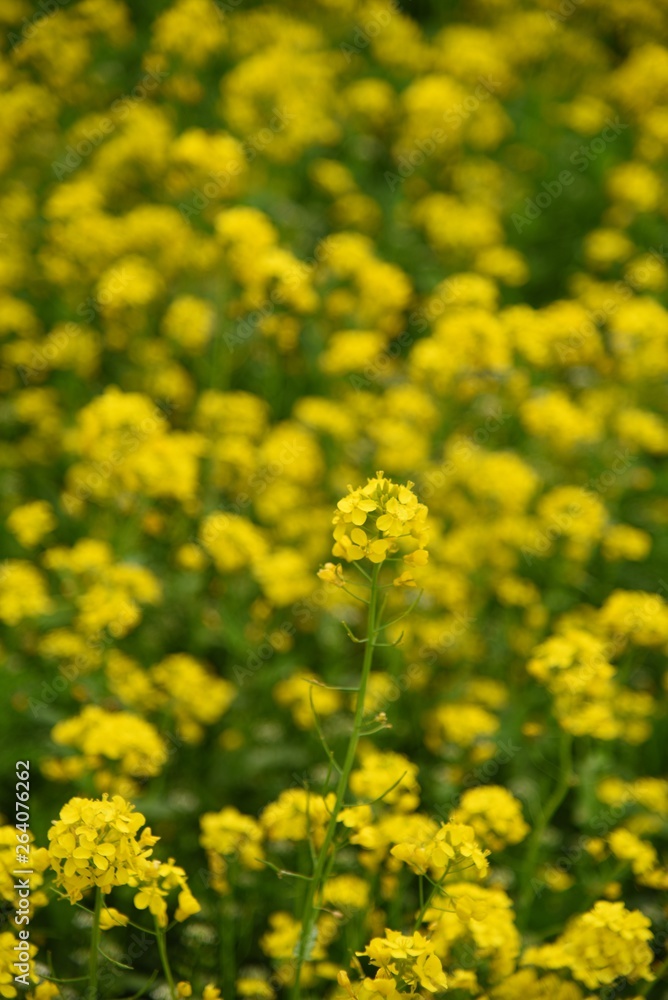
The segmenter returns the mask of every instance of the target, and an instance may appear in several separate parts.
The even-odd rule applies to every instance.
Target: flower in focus
[[[427,532],[426,527],[427,507],[419,502],[409,483],[404,486],[394,483],[379,471],[375,477],[369,479],[366,486],[354,489],[350,485],[348,494],[339,501],[333,522],[335,543],[332,550],[333,555],[350,562],[367,558],[373,563],[381,563],[400,550],[404,561],[409,568],[427,563],[428,554],[426,550]]]
[[[373,981],[364,980],[365,989],[384,995],[391,995],[384,987],[398,988],[400,983],[408,986],[411,994],[421,989],[433,994],[445,990],[448,985],[440,960],[434,952],[434,945],[417,930],[409,937],[398,932],[386,928],[384,937],[373,938],[363,951],[356,954],[368,958],[372,966],[376,966],[378,970]],[[347,986],[347,976],[340,974],[339,983]]]
[[[147,827],[137,836],[145,821],[144,816],[136,811],[133,805],[117,795],[110,798],[105,795],[99,800],[74,798],[61,808],[59,819],[54,821],[48,833],[50,864],[56,874],[56,884],[64,889],[72,903],[78,902],[89,888],[97,886],[106,894],[116,885],[136,885],[144,879],[150,864],[148,860],[157,839]]]
[[[465,824],[450,822],[441,826],[432,838],[425,840],[406,840],[395,845],[391,851],[392,855],[405,863],[415,872],[422,875],[430,871],[436,880],[451,872],[456,874],[473,868],[478,877],[482,878],[486,875],[488,867],[487,856],[489,852],[482,849],[476,840],[473,828]]]

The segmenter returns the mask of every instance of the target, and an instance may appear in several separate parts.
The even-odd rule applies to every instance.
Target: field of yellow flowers
[[[33,1000],[430,1000],[666,1000],[668,996],[668,494],[668,1],[643,0],[0,0],[0,660],[1,664],[0,997]]]

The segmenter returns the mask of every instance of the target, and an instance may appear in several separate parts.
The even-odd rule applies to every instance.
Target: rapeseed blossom
[[[59,817],[49,830],[49,847],[50,863],[56,874],[56,884],[63,888],[73,903],[79,901],[88,889],[97,886],[106,894],[115,886],[141,884],[150,866],[149,859],[157,839],[146,826],[137,837],[146,820],[136,809],[119,795],[98,800],[74,798],[61,809]]]
[[[639,911],[628,911],[622,902],[598,901],[590,911],[574,919],[555,943],[527,949],[522,959],[523,963],[549,969],[569,968],[574,977],[590,989],[595,989],[610,983],[622,976],[632,983],[642,979],[651,981],[653,977],[650,970],[653,954],[647,942],[651,939],[650,920]]]
[[[335,544],[332,550],[333,555],[343,558],[350,562],[366,558],[373,563],[381,563],[389,556],[400,550],[400,539],[408,544],[408,551],[403,553],[403,561],[407,566],[426,565],[428,555],[425,546],[427,539],[426,521],[427,509],[411,490],[412,483],[405,486],[397,486],[379,472],[363,487],[354,490],[350,486],[348,495],[339,501],[334,519],[334,532]]]
[[[61,809],[59,819],[54,821],[49,831],[49,864],[56,874],[56,885],[64,889],[71,903],[77,903],[89,889],[96,888],[106,895],[115,887],[126,885],[138,890],[134,895],[134,905],[140,910],[148,908],[162,928],[167,925],[167,896],[171,889],[179,889],[175,919],[181,922],[201,909],[188,886],[185,871],[171,861],[164,863],[152,857],[154,846],[159,839],[145,825],[145,817],[118,794],[110,798],[105,794],[100,800],[74,798]],[[110,910],[112,924],[118,922],[113,914]]]
[[[653,998],[665,974],[668,788],[665,759],[668,621],[665,573],[668,333],[665,164],[668,157],[668,9],[648,0],[426,2],[401,8],[388,0],[256,0],[164,0],[155,11],[117,0],[27,4],[3,4],[0,278],[1,504],[0,637],[6,737],[20,759],[0,827],[0,892],[10,923],[0,936],[0,996],[53,1000],[62,993],[274,1000],[467,996],[496,1000],[600,1000],[612,991]],[[22,948],[28,980],[17,984],[11,959]],[[12,912],[29,917],[30,940],[18,938]],[[58,791],[68,800],[44,840]]]

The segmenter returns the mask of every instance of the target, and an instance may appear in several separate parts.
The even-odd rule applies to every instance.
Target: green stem
[[[171,1000],[177,1000],[176,989],[168,958],[166,943],[166,937],[164,929],[160,926],[156,916],[155,920],[157,944],[163,971],[169,987]]]
[[[422,876],[419,876],[420,880],[420,909],[414,927],[414,931],[418,931],[436,893],[440,891],[448,875],[450,867],[450,862],[447,866],[439,881],[434,884],[425,902],[423,895]]]
[[[316,913],[315,901],[329,869],[328,861],[336,830],[337,818],[345,800],[348,787],[348,780],[354,764],[363,723],[364,711],[365,693],[373,659],[374,644],[378,629],[376,619],[378,592],[378,579],[380,563],[373,566],[369,602],[367,640],[365,648],[352,732],[337,786],[335,802],[322,845],[319,852],[312,877],[308,885],[302,914],[300,939],[297,946],[296,955],[295,975],[292,993],[293,1000],[299,1000],[301,986],[300,981],[302,968],[311,944],[311,939],[315,925]]]
[[[219,901],[220,954],[220,961],[221,983],[224,996],[229,997],[234,996],[235,982],[235,948],[234,933],[235,929],[234,920],[228,912],[228,907],[233,900],[221,897]]]
[[[88,995],[91,1000],[97,1000],[97,981],[100,935],[100,922],[103,899],[103,895],[100,888],[96,886],[95,893],[95,902],[91,935],[91,943],[89,961],[89,976]]]
[[[529,919],[532,902],[533,888],[531,884],[533,878],[542,840],[546,829],[553,816],[565,798],[571,785],[572,771],[572,735],[562,730],[560,745],[560,768],[558,780],[553,792],[532,832],[527,848],[523,870],[522,885],[518,906],[518,922],[521,927],[525,927]]]

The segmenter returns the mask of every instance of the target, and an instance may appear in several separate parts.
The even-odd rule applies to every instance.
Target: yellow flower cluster
[[[399,551],[407,568],[403,582],[412,581],[411,567],[425,565],[429,556],[425,548],[427,537],[426,521],[427,509],[412,490],[412,483],[402,486],[394,483],[378,471],[375,478],[370,478],[365,486],[355,489],[350,487],[347,495],[338,502],[333,522],[335,543],[332,552],[334,556],[343,558],[350,562],[366,559],[375,564],[379,564]]]
[[[441,826],[434,835],[425,840],[405,840],[395,845],[391,850],[393,856],[406,864],[415,872],[422,875],[428,872],[437,880],[450,873],[457,874],[467,870],[475,869],[475,874],[482,879],[486,875],[488,867],[487,857],[489,852],[482,849],[476,839],[473,827],[458,822],[450,822]]]
[[[637,804],[645,809],[662,817],[668,817],[668,780],[661,778],[643,777],[633,781],[625,781],[616,777],[604,778],[597,786],[596,791],[598,799],[602,802],[609,805],[625,805],[631,803]]]
[[[144,713],[168,712],[174,716],[178,736],[187,743],[197,744],[203,738],[205,727],[215,724],[229,708],[237,693],[235,686],[229,681],[214,674],[210,667],[187,653],[174,653],[146,670],[135,660],[117,650],[111,650],[107,656],[106,675],[110,690],[126,705]]]
[[[0,829],[0,899],[18,911],[20,897],[17,890],[22,886],[16,884],[17,864],[17,828],[4,824]],[[27,897],[31,914],[33,907],[47,906],[48,898],[45,890],[43,873],[50,863],[46,849],[35,847],[33,835],[28,831],[27,849],[29,853],[21,855],[25,858],[29,857],[31,864],[26,867],[26,878],[30,892]]]
[[[170,931],[177,975],[152,987],[185,998],[271,1000],[289,985],[316,995],[365,1000],[439,994],[506,1000],[578,1000],[650,977],[650,914],[661,963],[668,788],[664,756],[668,597],[660,563],[668,517],[662,461],[668,453],[668,265],[665,245],[668,143],[668,5],[645,0],[468,0],[397,5],[393,0],[169,0],[144,6],[123,0],[9,1],[0,8],[3,126],[0,136],[0,502],[5,552],[0,567],[0,656],[6,693],[1,730],[20,755],[33,734],[30,818],[36,832],[47,827],[38,776],[68,783],[69,802],[51,828],[49,856],[58,886],[74,902],[96,887],[133,900],[162,927],[198,911],[186,878],[207,855],[205,917],[188,935]],[[14,907],[12,826],[0,827],[0,896]],[[112,965],[130,918],[105,904],[100,915]],[[45,856],[30,835],[32,907],[48,899]],[[145,811],[184,868],[153,857],[154,837],[129,801],[141,796]],[[0,995],[16,995],[8,953],[17,941],[0,934]],[[30,1000],[52,1000],[59,984],[38,981],[39,956],[31,950]],[[64,960],[80,965],[83,922],[63,938]],[[222,950],[212,941],[208,908],[220,906]],[[220,950],[222,984],[206,984]],[[141,991],[132,973],[113,995]],[[533,948],[556,925],[556,942]]]
[[[303,672],[279,682],[273,689],[273,696],[277,703],[290,709],[295,724],[302,729],[311,729],[315,726],[314,709],[318,717],[326,717],[338,711],[342,706],[343,700],[340,692],[325,687],[318,683],[318,678],[314,675],[307,672]]]
[[[418,767],[405,756],[390,751],[380,752],[364,744],[360,749],[361,766],[352,772],[349,786],[357,799],[372,801],[383,791],[383,803],[400,813],[410,813],[418,807],[420,789],[417,779]]]
[[[49,862],[56,874],[56,885],[63,888],[72,903],[78,902],[89,889],[95,887],[107,895],[114,887],[127,885],[138,890],[133,898],[137,909],[149,909],[162,927],[167,925],[167,904],[165,898],[172,889],[179,889],[175,918],[180,922],[201,909],[188,887],[185,872],[171,861],[164,863],[152,857],[153,847],[158,839],[147,826],[139,832],[145,821],[144,816],[134,810],[134,806],[118,795],[109,798],[105,795],[99,800],[74,798],[64,806],[49,830]]]
[[[294,980],[294,954],[301,930],[301,924],[285,911],[279,911],[271,914],[269,918],[270,929],[260,938],[260,946],[264,954],[274,959],[278,965],[277,979],[281,985],[290,985]],[[327,960],[328,946],[337,934],[337,922],[329,913],[323,913],[316,923],[310,956],[312,961],[306,968],[306,982],[312,982],[315,976],[331,980],[336,977],[337,968]],[[259,996],[266,996],[266,986]]]
[[[59,819],[53,822],[48,834],[50,863],[57,875],[56,884],[63,888],[73,903],[79,901],[88,889],[97,885],[106,894],[116,885],[140,885],[150,865],[149,859],[157,839],[146,826],[137,838],[145,817],[120,796],[104,797],[100,800],[74,798],[61,809]]]
[[[36,568],[26,561],[20,560],[6,560],[0,569],[0,621],[11,626],[17,625],[24,619],[48,614],[53,608],[44,577]]]
[[[328,879],[323,889],[323,901],[341,911],[345,914],[351,911],[365,910],[368,905],[370,893],[370,888],[366,880],[357,875],[347,874],[340,874]]]
[[[18,939],[11,930],[0,932],[0,996],[10,999],[19,996],[27,996],[27,1000],[51,1000],[60,994],[57,984],[46,981],[41,981],[36,969],[37,948],[35,944]],[[17,972],[21,977],[20,983],[26,986],[30,983],[33,987],[27,994],[23,993],[19,994],[16,984]],[[18,972],[17,961],[19,966],[24,966],[28,970]],[[23,957],[27,957],[27,961],[22,961]]]
[[[277,800],[266,806],[260,818],[260,824],[268,841],[311,841],[317,848],[321,845],[336,797],[332,793],[325,797],[309,793],[306,789],[294,788],[282,791]]]
[[[51,738],[57,745],[78,749],[84,757],[65,757],[63,763],[68,769],[75,762],[83,764],[82,771],[92,772],[96,786],[101,791],[136,791],[136,784],[104,769],[106,762],[116,761],[121,775],[131,779],[146,780],[160,773],[168,758],[167,745],[155,727],[143,718],[127,712],[110,712],[93,705],[84,708],[79,715],[59,722],[52,730]],[[44,773],[51,778],[58,778],[58,761],[47,761],[43,765]]]
[[[20,506],[14,509],[7,519],[7,527],[13,533],[24,548],[31,548],[39,544],[44,537],[56,527],[57,521],[50,504],[45,501],[36,501]]]
[[[369,959],[370,964],[378,969],[373,979],[367,978],[355,990],[346,972],[340,972],[338,978],[339,983],[350,997],[356,1000],[368,1000],[382,996],[391,998],[402,995],[413,995],[421,988],[432,994],[444,991],[449,984],[440,961],[434,951],[434,944],[416,930],[410,937],[386,928],[384,937],[373,938],[360,955]]]
[[[610,641],[579,628],[567,628],[563,633],[551,637],[534,649],[532,658],[527,665],[528,672],[545,684],[554,696],[554,710],[561,726],[570,733],[579,736],[587,734],[605,740],[621,738],[630,743],[643,743],[651,734],[651,725],[646,721],[654,715],[655,702],[650,694],[629,688],[617,681],[615,668],[608,660],[609,655],[619,651]],[[606,619],[604,608],[600,616],[603,624]]]
[[[174,918],[180,922],[199,912],[201,908],[188,886],[185,871],[174,864],[172,858],[167,864],[151,858],[145,869],[139,891],[134,897],[134,904],[139,910],[149,909],[161,927],[166,927],[168,923],[168,914],[166,898],[171,890],[178,889],[177,907],[174,912]]]
[[[203,814],[200,818],[201,835],[200,840],[202,847],[206,850],[214,888],[221,893],[229,892],[229,886],[225,877],[229,864],[235,860],[244,868],[251,870],[262,870],[264,854],[262,846],[263,830],[259,823],[251,817],[242,814],[235,807],[225,807],[220,812]]]
[[[79,412],[76,426],[66,443],[79,460],[69,468],[68,481],[70,503],[83,502],[91,498],[121,501],[124,496],[136,494],[158,497],[173,497],[184,503],[194,498],[198,476],[198,461],[204,447],[200,435],[170,432],[166,419],[148,396],[137,393],[126,393],[111,385],[104,393]],[[139,276],[132,274],[133,280],[139,282]]]
[[[573,919],[564,932],[554,943],[527,949],[522,958],[522,963],[546,969],[568,969],[574,977],[590,989],[597,989],[613,982],[623,975],[631,984],[642,979],[650,982],[653,978],[650,968],[654,955],[648,943],[652,936],[649,919],[639,911],[628,911],[622,902],[598,901],[590,911]]]
[[[73,623],[75,629],[92,643],[99,634],[106,630],[114,637],[123,637],[138,625],[142,616],[142,605],[158,604],[162,598],[162,589],[155,575],[145,567],[137,564],[114,561],[113,550],[109,544],[85,537],[70,548],[59,546],[46,550],[43,564],[61,577],[62,587],[74,601],[76,616]]]
[[[179,735],[188,743],[198,743],[202,738],[205,727],[218,721],[231,704],[236,694],[235,686],[226,679],[215,676],[211,670],[189,654],[180,653],[168,656],[150,670],[150,681],[161,697],[161,703],[173,711]]]
[[[583,1000],[584,994],[582,989],[573,981],[563,979],[556,974],[539,975],[534,969],[525,968],[514,973],[491,990],[490,997],[494,1000],[524,1000],[529,996],[538,1000]]]
[[[473,882],[454,882],[445,885],[442,894],[437,894],[426,916],[435,950],[448,970],[464,972],[470,964],[460,958],[474,952],[476,959],[489,962],[490,978],[495,983],[504,981],[515,969],[521,946],[520,934],[516,927],[512,899],[504,890],[497,886],[483,886]]]
[[[523,819],[521,803],[506,789],[500,786],[488,785],[466,790],[462,795],[458,806],[451,814],[451,822],[471,825],[478,842],[493,851],[502,850],[506,845],[520,843],[529,832],[529,827]]]

